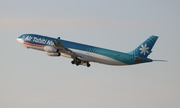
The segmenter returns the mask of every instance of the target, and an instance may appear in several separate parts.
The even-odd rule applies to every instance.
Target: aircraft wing
[[[70,57],[74,58],[72,59],[80,57],[81,59],[81,56],[77,55],[77,54],[66,47],[62,45],[60,41],[60,37],[59,37],[55,40],[54,41],[54,46],[58,49],[59,49],[60,52],[63,53],[70,55],[72,56]]]

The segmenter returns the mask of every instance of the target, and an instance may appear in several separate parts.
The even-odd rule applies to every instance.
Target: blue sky
[[[89,1],[85,0],[32,0],[31,1],[19,0],[14,1],[10,0],[0,1],[0,35],[1,39],[0,46],[1,51],[0,62],[0,107],[3,108],[55,108],[59,107],[68,108],[117,108],[121,107],[130,108],[178,108],[180,107],[180,78],[179,57],[180,53],[179,48],[180,33],[179,30],[180,20],[179,5],[180,1],[176,0],[129,0],[93,0]],[[48,56],[43,52],[23,48],[16,40],[18,36],[25,33],[35,33],[55,37],[59,36],[63,39],[74,41],[111,49],[127,52],[132,50],[151,35],[158,35],[159,39],[153,49],[153,53],[149,57],[153,59],[165,59],[169,61],[165,63],[161,62],[155,62],[147,64],[128,66],[111,66],[95,63],[91,63],[91,68],[81,66],[77,67],[70,63],[71,60],[63,57],[57,58]]]

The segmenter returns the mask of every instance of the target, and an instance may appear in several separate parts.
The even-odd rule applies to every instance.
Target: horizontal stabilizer
[[[166,60],[154,60],[152,61],[164,62],[169,62]]]

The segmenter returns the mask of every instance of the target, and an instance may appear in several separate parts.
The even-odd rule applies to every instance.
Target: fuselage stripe
[[[44,47],[46,45],[41,45],[28,42],[24,41],[24,44],[27,45],[40,47]]]

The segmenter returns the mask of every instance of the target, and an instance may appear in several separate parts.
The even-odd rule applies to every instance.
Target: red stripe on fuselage
[[[45,45],[36,44],[24,41],[24,44],[27,45],[40,47],[44,47]]]

